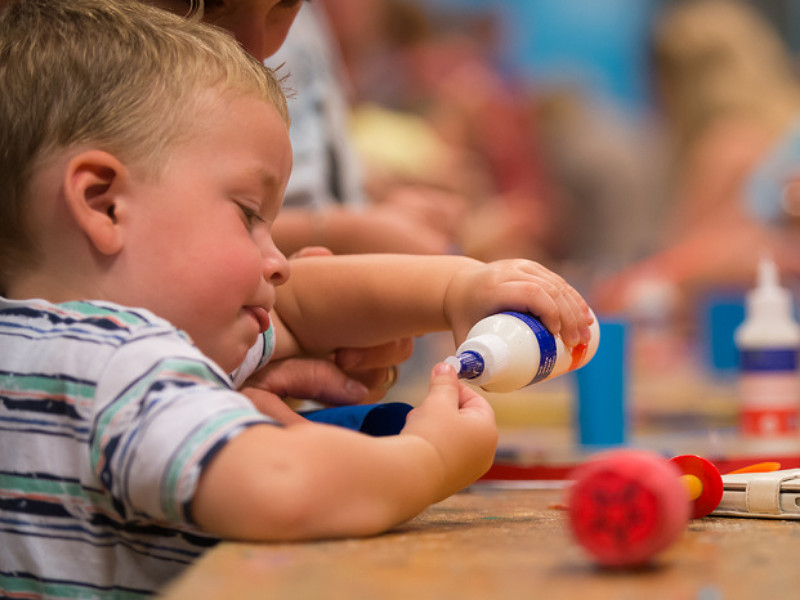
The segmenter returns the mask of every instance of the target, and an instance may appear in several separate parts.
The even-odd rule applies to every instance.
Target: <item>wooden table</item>
[[[165,600],[244,599],[329,600],[496,600],[513,599],[578,600],[763,600],[800,598],[800,522],[707,517],[690,523],[681,539],[648,568],[632,571],[610,571],[597,568],[570,536],[561,489],[522,489],[476,486],[433,506],[399,529],[374,538],[297,544],[220,544],[166,591]],[[670,365],[660,376],[637,377],[632,383],[630,400],[632,443],[669,455],[695,453],[711,458],[729,458],[742,448],[738,441],[728,442],[737,412],[735,381],[710,381],[692,360],[681,366]],[[568,378],[558,378],[516,393],[490,395],[501,430],[502,449],[550,465],[571,464],[586,457],[576,451],[572,420],[573,402]],[[416,384],[396,387],[394,400],[410,401],[423,396],[427,387],[427,365]]]
[[[691,522],[682,538],[650,567],[633,571],[608,571],[597,568],[569,536],[566,512],[560,508],[564,491],[556,489],[500,489],[492,487],[474,487],[429,508],[422,515],[394,531],[374,538],[295,544],[250,544],[224,543],[214,549],[165,592],[165,600],[240,599],[269,599],[424,600],[429,599],[490,600],[511,598],[672,600],[791,599],[800,597],[800,522],[709,517]]]

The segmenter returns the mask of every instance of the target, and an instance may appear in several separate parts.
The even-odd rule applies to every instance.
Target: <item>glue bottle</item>
[[[771,258],[763,257],[758,264],[757,286],[746,295],[746,314],[744,322],[736,329],[734,339],[739,352],[740,373],[739,388],[740,403],[739,420],[740,430],[744,438],[752,443],[759,442],[752,449],[765,450],[777,450],[782,442],[796,443],[798,432],[798,413],[800,409],[800,380],[798,376],[798,351],[800,347],[800,327],[794,318],[792,297],[788,290],[779,285],[777,266]]]
[[[549,332],[539,320],[528,314],[516,312],[503,312],[482,319],[469,332],[466,339],[458,348],[455,355],[444,360],[455,368],[460,378],[467,380],[490,392],[508,392],[561,375],[584,365],[595,355],[599,341],[599,327],[596,317],[590,327],[591,335],[589,343],[567,348],[559,336]]]

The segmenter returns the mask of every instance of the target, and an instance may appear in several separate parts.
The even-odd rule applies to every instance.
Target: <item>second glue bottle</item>
[[[740,432],[747,441],[758,446],[757,450],[778,450],[778,445],[798,443],[798,413],[800,409],[800,380],[798,376],[798,354],[800,350],[800,327],[794,318],[792,297],[788,290],[779,285],[777,267],[770,258],[762,258],[758,267],[757,286],[748,293],[746,299],[746,317],[735,333],[735,342],[739,351],[740,369]]]
[[[567,348],[560,337],[549,332],[539,320],[528,314],[516,312],[503,312],[482,319],[469,332],[466,339],[458,348],[455,355],[446,359],[456,370],[460,378],[470,381],[490,392],[509,392],[568,372],[586,364],[595,355],[599,341],[599,326],[596,317],[590,327],[591,335],[589,343]]]

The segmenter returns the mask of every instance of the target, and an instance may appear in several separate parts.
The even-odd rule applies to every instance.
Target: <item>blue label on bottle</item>
[[[459,377],[466,379],[474,379],[478,377],[483,373],[485,366],[483,358],[481,355],[473,351],[468,350],[458,355],[460,366]]]
[[[540,353],[540,363],[538,371],[528,385],[534,384],[547,378],[552,372],[556,362],[557,356],[557,350],[555,337],[543,325],[540,321],[528,314],[510,311],[504,313],[515,317],[527,324],[536,337],[539,345]]]
[[[797,369],[798,361],[798,351],[795,349],[779,349],[770,348],[766,349],[758,349],[744,350],[740,351],[740,367],[742,371],[754,372],[771,371],[793,371]]]

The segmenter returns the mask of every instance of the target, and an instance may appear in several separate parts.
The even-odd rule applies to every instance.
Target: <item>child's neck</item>
[[[46,300],[53,303],[60,303],[77,300],[88,299],[100,299],[98,294],[77,284],[77,278],[73,279],[69,276],[62,275],[58,277],[42,272],[36,271],[12,279],[6,287],[4,294],[6,298],[19,300],[36,298]]]

